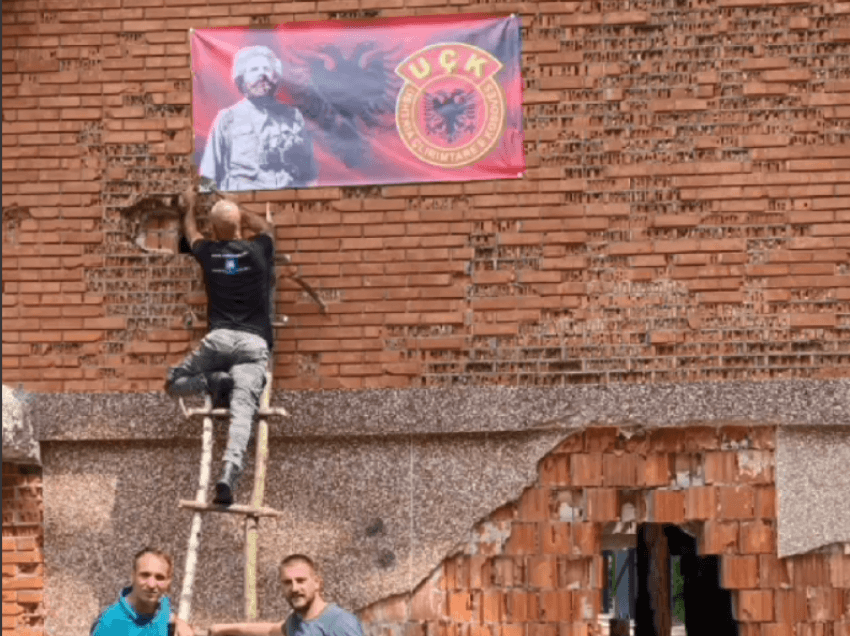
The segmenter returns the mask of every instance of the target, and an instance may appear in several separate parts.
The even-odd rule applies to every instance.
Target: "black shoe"
[[[214,504],[229,506],[233,503],[233,491],[236,480],[239,475],[239,471],[235,464],[229,461],[225,463],[221,478],[215,485],[215,496],[213,500]]]
[[[228,372],[219,371],[208,374],[207,379],[208,388],[211,395],[213,409],[229,409],[230,398],[234,383],[232,378]]]

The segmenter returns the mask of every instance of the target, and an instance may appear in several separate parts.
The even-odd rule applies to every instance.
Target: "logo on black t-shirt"
[[[236,259],[232,258],[227,258],[225,261],[225,273],[230,274],[234,274],[237,270],[237,266]]]

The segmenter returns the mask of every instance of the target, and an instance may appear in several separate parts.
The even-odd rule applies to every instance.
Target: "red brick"
[[[643,462],[639,456],[633,453],[603,453],[603,482],[605,486],[631,486],[644,485],[644,467]],[[640,474],[640,480],[637,478]]]
[[[567,590],[548,590],[540,593],[540,620],[550,622],[560,622],[572,620],[572,593]]]
[[[567,522],[552,522],[540,524],[541,542],[541,550],[544,555],[556,555],[569,553],[571,546],[571,524]]]
[[[776,510],[776,490],[774,486],[759,486],[754,489],[755,493],[754,514],[756,518],[763,519],[774,519],[777,517]]]
[[[850,555],[836,553],[829,556],[830,578],[831,585],[836,588],[846,588],[850,589]],[[850,602],[850,596],[848,596],[848,602]]]
[[[546,486],[559,486],[570,485],[570,470],[569,455],[563,454],[550,454],[543,459],[540,465],[540,475],[541,485]]]
[[[556,556],[546,555],[544,556],[534,556],[529,558],[528,565],[528,577],[530,585],[537,588],[550,589],[558,586],[558,565]]]
[[[599,590],[577,590],[572,593],[572,612],[574,617],[579,620],[590,621],[595,621],[601,610],[601,594]]]
[[[586,490],[587,508],[587,519],[590,521],[607,522],[619,520],[618,490],[614,488],[589,488]]]
[[[522,555],[535,554],[537,551],[537,536],[539,531],[538,524],[532,523],[526,523],[514,522],[511,528],[511,534],[505,546],[505,553],[509,555]]]
[[[448,614],[452,620],[460,622],[469,622],[472,618],[473,610],[472,595],[468,592],[450,592],[448,595]]]
[[[682,491],[654,490],[648,493],[648,521],[656,523],[683,523],[685,518],[685,493]]]
[[[705,454],[705,480],[707,484],[736,484],[738,471],[737,462],[737,453],[729,451],[712,451]]]
[[[741,522],[740,533],[740,549],[742,553],[747,554],[772,553],[776,551],[776,538],[773,523],[761,520],[754,521],[745,521]]]
[[[778,589],[774,591],[774,608],[775,620],[780,623],[791,624],[796,624],[798,623],[808,621],[807,599],[805,590],[786,590]]]
[[[653,454],[647,455],[644,465],[644,482],[646,486],[665,486],[669,484],[672,478],[673,460],[673,456],[665,453],[663,454]]]
[[[595,453],[579,453],[571,455],[570,459],[571,475],[572,484],[579,486],[602,486],[602,453],[597,452]]]
[[[685,518],[689,520],[695,520],[716,519],[718,510],[717,495],[717,488],[712,486],[707,486],[703,487],[694,487],[688,488],[685,492]]]
[[[745,622],[772,622],[774,619],[774,599],[772,590],[742,590],[738,592],[738,605],[737,620]]]
[[[494,586],[501,588],[508,588],[517,586],[521,586],[525,583],[523,565],[523,558],[519,557],[514,557],[498,556],[493,558],[490,570],[490,582]]]
[[[506,611],[504,614],[508,622],[515,623],[523,623],[537,620],[539,613],[538,594],[521,591],[511,590],[505,593],[506,601]]]
[[[498,636],[527,636],[525,625],[507,624],[502,623],[499,628]],[[370,0],[361,0],[361,2],[372,1]]]
[[[523,494],[519,503],[519,518],[524,521],[545,521],[549,519],[551,513],[550,506],[551,494],[549,488],[529,488]]]
[[[618,439],[618,429],[615,427],[595,427],[585,430],[585,444],[586,450],[590,453],[601,453],[613,450],[616,447]]]
[[[816,622],[823,622],[836,620],[842,618],[843,608],[843,591],[839,589],[835,589],[824,587],[818,587],[814,588],[809,588],[806,592],[808,600],[808,620]]]
[[[756,426],[751,429],[749,436],[752,444],[752,447],[758,450],[775,450],[776,427],[770,426]]]
[[[602,537],[601,524],[593,522],[579,522],[577,523],[572,523],[570,528],[572,549],[570,553],[574,556],[592,556],[598,554],[601,550],[601,541]]]
[[[500,591],[485,591],[480,594],[480,622],[485,623],[499,623],[502,619],[502,611],[505,605],[504,597],[504,593]]]
[[[792,624],[784,623],[761,623],[761,632],[760,636],[796,636],[795,629]]]
[[[789,558],[793,576],[793,585],[798,588],[803,587],[826,587],[830,585],[830,564],[828,555],[818,554],[804,554]]]
[[[745,556],[726,555],[721,558],[721,587],[729,589],[753,589],[759,587],[758,557],[753,555]]]
[[[702,545],[700,551],[703,554],[714,555],[732,553],[738,552],[739,526],[738,522],[709,520],[704,523],[703,530]]]
[[[791,561],[787,558],[780,559],[774,554],[758,554],[759,563],[760,583],[760,588],[774,588],[787,589],[791,587]]]
[[[723,486],[718,489],[721,519],[752,519],[754,516],[755,492],[753,488],[749,486]]]

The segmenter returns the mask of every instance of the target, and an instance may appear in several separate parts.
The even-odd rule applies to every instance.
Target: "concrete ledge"
[[[369,390],[355,391],[275,392],[271,404],[285,407],[292,416],[271,424],[271,437],[334,437],[542,431],[562,431],[589,426],[610,425],[650,427],[732,424],[762,424],[786,426],[850,426],[850,379],[712,384],[599,385],[540,388],[482,387],[451,389]],[[200,421],[186,421],[176,401],[162,393],[139,394],[36,394],[30,409],[38,440],[110,440],[198,438],[201,425]]]
[[[850,543],[850,469],[850,427],[824,428],[778,428],[776,447],[776,486],[778,494],[778,557],[805,553],[833,543]]]

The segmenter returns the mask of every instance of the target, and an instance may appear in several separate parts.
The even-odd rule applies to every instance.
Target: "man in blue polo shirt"
[[[172,578],[172,561],[169,555],[157,549],[146,547],[135,555],[131,586],[125,588],[121,591],[118,601],[103,611],[92,625],[91,636],[167,636],[176,632],[177,636],[193,636],[194,632],[188,624],[172,614],[170,603],[166,595],[169,590]]]
[[[300,554],[293,554],[283,560],[280,567],[280,576],[284,594],[293,611],[284,622],[215,624],[210,627],[208,636],[363,636],[362,626],[354,615],[335,604],[326,602],[321,595],[322,579],[314,562],[307,556]]]

